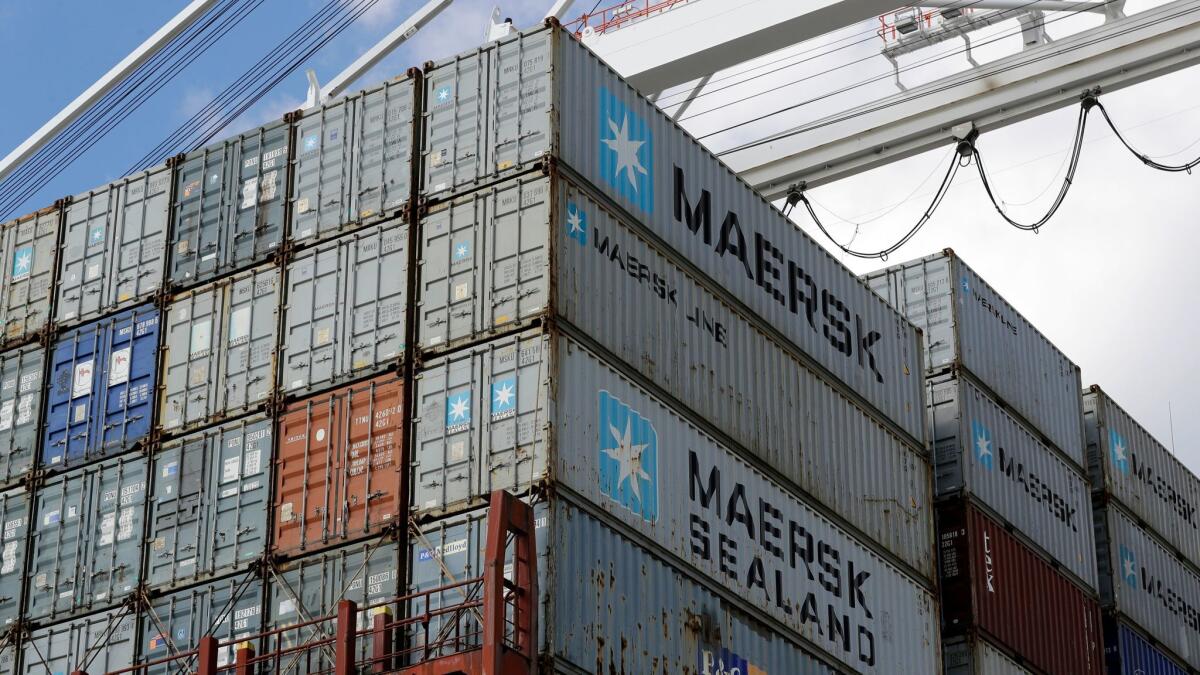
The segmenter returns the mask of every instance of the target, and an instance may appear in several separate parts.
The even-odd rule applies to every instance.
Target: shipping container
[[[41,463],[42,468],[58,469],[125,452],[147,441],[154,426],[154,401],[158,378],[159,312],[154,305],[145,305],[80,326],[60,335],[51,350],[50,384]]]
[[[0,534],[0,628],[14,624],[21,616],[23,589],[26,582],[25,572],[27,553],[27,539],[31,517],[31,501],[29,492],[24,487],[0,492],[0,522],[3,528]]]
[[[1096,512],[1097,544],[1101,592],[1100,597],[1104,607],[1126,617],[1164,647],[1193,668],[1200,669],[1200,575],[1195,568],[1180,559],[1158,538],[1139,525],[1129,513],[1111,501],[1098,507]]]
[[[263,416],[244,418],[165,442],[151,459],[151,491],[146,538],[146,584],[152,588],[184,585],[256,564],[268,549],[268,516],[274,429],[274,420]]]
[[[388,528],[405,526],[404,476],[408,466],[406,447],[404,382],[398,375],[388,375],[314,396],[288,405],[279,420],[279,450],[275,460],[275,515],[271,551],[279,554],[296,555],[356,539],[377,535]]]
[[[284,331],[280,348],[282,353],[281,388],[287,395],[300,395],[384,370],[399,363],[405,351],[406,317],[408,298],[408,224],[402,221],[389,222],[363,229],[297,253],[287,265]]]
[[[777,333],[793,343],[826,373],[869,403],[920,443],[924,438],[921,355],[917,331],[829,254],[601,61],[562,29],[544,28],[511,36],[426,67],[422,116],[422,195],[436,202],[461,195],[533,167],[531,163],[546,159],[581,178],[664,246],[676,260],[713,280],[724,300],[746,308]],[[566,234],[570,215],[565,208],[551,221]],[[615,252],[612,256],[641,274],[649,271]],[[579,234],[581,245],[593,239]]]
[[[958,500],[938,506],[939,557],[944,640],[980,632],[991,637],[1038,670],[1057,675],[1098,675],[1104,671],[1101,618],[1097,601],[1006,530],[967,501]]]
[[[32,339],[50,328],[52,317],[53,285],[57,264],[57,251],[61,213],[59,207],[50,207],[0,225],[0,280],[0,322],[3,326],[3,332],[0,336],[0,348],[7,349]]]
[[[1084,405],[1089,467],[1093,489],[1115,499],[1188,559],[1194,565],[1200,565],[1200,519],[1195,511],[1200,507],[1200,480],[1169,450],[1160,443],[1102,390],[1093,384],[1084,394]]]
[[[953,252],[948,250],[866,275],[869,286],[923,330],[926,349],[925,361],[931,374],[958,367],[969,372],[1074,463],[1086,468],[1081,422],[1080,369]]]
[[[134,663],[136,644],[136,615],[130,608],[124,607],[45,627],[34,631],[22,643],[22,673],[26,675],[57,675],[77,672],[104,673],[127,667]]]
[[[114,606],[124,600],[141,583],[142,543],[144,535],[147,459],[127,454],[44,479],[35,492],[35,512],[29,546],[29,572],[27,577],[25,619],[41,624],[57,621],[88,611]]]
[[[192,286],[263,261],[280,248],[285,225],[285,205],[289,182],[289,125],[276,122],[191,152],[175,162],[174,215],[167,278],[174,288]]]
[[[1187,675],[1190,671],[1177,663],[1163,652],[1158,649],[1144,636],[1126,622],[1107,615],[1105,621],[1106,643],[1105,651],[1109,675]]]
[[[595,415],[597,391],[622,387],[641,390],[628,377],[576,341],[534,329],[430,360],[416,377],[412,504],[415,515],[447,513],[481,504],[495,488],[520,494],[546,479],[578,484],[592,466],[572,439],[578,426]],[[846,400],[813,379],[799,379],[784,360],[766,353],[762,367],[739,362],[739,377],[761,378],[760,391],[770,407],[739,423],[747,430],[736,438],[751,437],[751,424],[762,422],[760,435],[781,432],[770,453],[744,453],[761,469],[797,487],[823,505],[822,512],[874,542],[927,579],[933,579],[932,479],[928,461]],[[711,387],[694,389],[693,398],[710,397],[717,406],[736,407],[742,392]],[[667,415],[679,429],[701,421],[681,410]],[[772,395],[784,400],[786,406],[769,405]],[[605,430],[603,443],[614,440]],[[720,419],[735,414],[725,410]]]
[[[170,208],[171,170],[163,165],[71,198],[67,207],[59,256],[55,314],[55,323],[60,328],[96,318],[150,298],[162,287]]]
[[[273,266],[262,266],[221,279],[213,284],[175,295],[163,313],[167,323],[162,352],[162,400],[158,415],[161,428],[166,432],[192,428],[253,410],[269,401],[274,394],[280,294],[280,269]]]
[[[976,500],[1003,523],[1015,530],[1094,592],[1098,588],[1090,488],[1083,471],[1041,442],[1026,426],[1007,412],[990,396],[965,375],[953,372],[931,378],[928,384],[934,447],[936,489],[939,496],[964,495]]]
[[[154,598],[140,613],[140,633],[139,664],[178,655],[197,648],[202,637],[211,635],[221,642],[232,641],[262,633],[263,583],[255,574],[242,574]],[[185,659],[150,667],[140,672],[146,675],[162,675],[168,673],[190,673],[198,667],[194,656],[189,660]],[[233,665],[236,645],[224,645],[217,650],[217,667]]]
[[[15,632],[11,631],[0,636],[0,673],[17,673],[20,653],[19,635]]]
[[[832,673],[848,669],[858,673],[937,673],[941,663],[934,600],[912,584],[861,558],[844,558],[855,546],[842,547],[800,524],[788,534],[787,515],[781,516],[779,546],[790,547],[794,567],[769,551],[753,551],[730,542],[723,545],[725,564],[738,564],[738,575],[758,568],[764,588],[749,590],[723,573],[717,578],[700,575],[660,548],[648,549],[586,509],[559,495],[535,506],[540,601],[539,644],[542,653],[575,666],[565,672],[686,673],[723,673],[711,663],[724,647],[764,673]],[[486,509],[422,524],[419,534],[410,535],[410,594],[481,576],[486,533]],[[444,591],[414,602],[413,611],[461,604],[461,591]],[[694,533],[709,523],[707,519],[687,528]],[[415,630],[410,642],[422,645],[422,636]],[[907,592],[909,603],[892,604]],[[662,545],[669,534],[664,532],[655,540]],[[431,626],[432,634],[442,627],[436,620]],[[844,664],[836,671],[825,663]],[[773,523],[762,531],[774,534]],[[777,559],[779,570],[768,569]]]
[[[413,77],[405,75],[319,107],[300,112],[293,122],[295,155],[293,162],[294,185],[291,197],[290,237],[295,242],[305,244],[339,234],[377,217],[395,215],[411,198],[413,164],[412,157],[416,116],[415,96],[417,83]]]
[[[9,486],[22,479],[34,467],[36,447],[41,433],[40,427],[43,391],[43,374],[45,363],[45,351],[41,346],[31,345],[0,353],[0,486]]]
[[[339,600],[353,600],[361,609],[398,596],[402,585],[400,545],[390,536],[318,553],[286,562],[278,563],[269,571],[265,629],[273,631],[307,623],[314,618],[336,614]],[[332,672],[332,652],[328,650],[305,650],[297,654],[285,654],[282,663],[265,663],[266,671],[301,675],[307,673]],[[263,653],[304,645],[327,637],[322,626],[309,624],[281,631],[267,638]],[[366,659],[371,652],[373,641],[369,636],[359,636],[356,660]],[[361,630],[371,626],[372,615],[364,609],[357,614],[357,626]]]
[[[982,638],[966,638],[947,643],[944,648],[945,675],[1036,675],[1031,671],[1026,669],[998,648]]]

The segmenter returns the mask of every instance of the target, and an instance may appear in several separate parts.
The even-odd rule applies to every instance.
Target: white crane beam
[[[21,144],[0,161],[0,181],[26,159],[36,152],[111,90],[208,11],[218,0],[194,0],[181,11],[77,97]]]
[[[967,123],[984,132],[1079,102],[1082,91],[1100,86],[1102,91],[1112,91],[1200,63],[1200,0],[1176,0],[996,61],[803,126],[721,157],[769,200],[784,197],[791,186],[804,182],[810,187],[834,181],[944,145],[952,140],[951,128]]]
[[[841,28],[879,15],[897,6],[897,0],[763,0],[748,4],[718,0],[691,0],[658,15],[585,40],[586,44],[642,93],[652,94]]]

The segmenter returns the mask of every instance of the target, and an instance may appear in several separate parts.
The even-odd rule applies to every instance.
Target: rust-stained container
[[[52,318],[53,284],[57,266],[57,256],[61,211],[53,206],[0,225],[0,282],[0,348],[7,349],[30,340],[49,327]]]
[[[388,375],[306,398],[287,407],[279,422],[278,451],[275,463],[275,515],[271,551],[278,554],[295,555],[378,534],[396,522],[402,522],[405,502],[402,492],[404,472],[407,466],[404,426],[404,382],[398,375]]]
[[[1104,672],[1101,616],[1097,601],[970,503],[957,500],[942,504],[938,510],[939,553],[944,638],[948,640],[980,631],[1000,643],[1037,669],[1057,675],[1099,675]]]

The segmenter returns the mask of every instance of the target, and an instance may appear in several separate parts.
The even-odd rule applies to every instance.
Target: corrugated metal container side
[[[32,339],[50,327],[52,318],[53,282],[57,266],[57,254],[61,213],[58,207],[48,207],[0,226],[0,292],[0,324],[4,325],[0,337],[0,348],[7,349]]]
[[[909,639],[918,608],[890,606],[855,584],[876,578],[858,567],[852,575],[843,577],[845,559],[834,561],[830,550],[799,565],[831,565],[823,572],[814,569],[813,591],[832,599],[834,591],[820,591],[816,576],[859,604],[858,617],[868,608],[882,632],[875,632],[804,592],[793,596],[769,570],[762,579],[773,598],[779,592],[796,616],[784,622],[762,602],[725,581],[709,582],[679,566],[674,557],[649,548],[563,496],[535,505],[539,571],[541,651],[586,672],[731,673],[735,662],[742,664],[742,673],[835,673],[827,663],[843,663],[860,673],[939,673],[940,648],[934,624],[928,642]],[[423,524],[410,538],[410,594],[482,574],[482,556],[486,541],[486,509]],[[754,570],[754,556],[729,544],[727,563],[737,560]],[[795,544],[800,559],[818,549],[805,530]],[[430,608],[460,603],[462,597],[433,595]],[[722,652],[733,661],[724,672],[714,666]],[[816,656],[813,644],[832,654]],[[791,629],[798,624],[808,624],[802,634]],[[412,609],[426,609],[420,601]]]
[[[30,570],[26,592],[26,619],[41,623],[60,620],[68,616],[117,604],[136,588],[141,581],[142,543],[144,537],[147,461],[144,457],[126,456],[111,459],[46,479],[37,489],[35,495],[35,518],[30,539]]]
[[[1081,470],[1042,443],[1027,427],[1000,407],[992,397],[959,372],[932,377],[928,383],[934,444],[936,486],[939,495],[969,495],[1056,561],[1093,592],[1098,588],[1090,487]]]
[[[129,608],[121,608],[46,627],[32,632],[22,643],[22,673],[29,675],[65,674],[80,671],[104,673],[127,667],[135,662],[137,617]]]
[[[41,433],[40,429],[45,358],[45,351],[41,346],[31,345],[22,348],[0,353],[0,486],[9,486],[22,479],[34,467],[36,447]]]
[[[934,373],[958,365],[971,373],[1043,436],[1080,467],[1086,467],[1081,422],[1080,369],[950,249],[946,251],[869,274],[866,278],[871,287],[924,331],[927,367]]]
[[[1093,384],[1084,394],[1084,402],[1089,468],[1093,489],[1115,498],[1141,521],[1145,523],[1195,565],[1200,565],[1200,518],[1196,515],[1200,504],[1200,480],[1170,451],[1160,443],[1102,390]]]
[[[269,538],[268,515],[274,429],[274,419],[254,415],[165,442],[152,457],[151,492],[148,514],[145,575],[147,585],[152,588],[183,585],[252,565],[267,551]]]
[[[56,469],[85,463],[100,457],[118,454],[145,442],[153,430],[155,393],[158,383],[159,309],[148,304],[76,328],[60,335],[51,352],[50,384],[41,464],[43,468]]]
[[[28,543],[27,539],[31,517],[31,497],[27,490],[21,488],[0,492],[0,522],[3,528],[0,534],[0,626],[7,626],[14,623],[20,617],[21,613]]]
[[[224,642],[252,636],[263,632],[263,583],[257,576],[245,574],[186,589],[153,599],[140,613],[140,634],[139,663],[162,659],[197,648],[201,637],[210,635]],[[217,650],[217,667],[232,666],[235,656],[235,645],[227,645]],[[181,663],[162,663],[141,671],[148,675],[178,673]]]
[[[1177,557],[1155,536],[1139,526],[1128,513],[1110,502],[1097,510],[1097,544],[1102,602],[1106,609],[1112,609],[1125,616],[1193,668],[1200,669],[1200,573]]]
[[[283,237],[286,199],[289,183],[289,124],[276,122],[189,153],[175,164],[176,185],[173,208],[174,214],[167,278],[172,287],[188,287],[263,261],[280,247]]]
[[[401,77],[302,113],[294,122],[294,160],[290,239],[305,244],[339,234],[375,217],[393,215],[411,199],[412,157],[417,110],[415,104],[417,81],[410,77]]]
[[[20,651],[20,647],[18,636],[10,634],[0,639],[0,672],[7,673],[16,673],[19,661]]]
[[[919,333],[820,246],[793,224],[565,31],[547,27],[510,37],[427,67],[423,116],[422,195],[440,198],[480,188],[552,154],[669,247],[673,254],[712,279],[727,299],[745,305],[773,329],[800,347],[813,361],[920,442],[924,437]]]
[[[1196,672],[1180,665],[1156,647],[1126,622],[1107,615],[1105,619],[1106,643],[1105,653],[1110,675],[1185,675]]]
[[[577,480],[579,449],[562,440],[583,415],[595,415],[595,390],[586,401],[571,388],[578,383],[597,387],[628,382],[615,370],[601,366],[599,357],[563,337],[551,354],[555,338],[539,330],[530,330],[431,360],[417,375],[414,454],[411,484],[414,515],[446,513],[482,504],[494,488],[522,493],[546,478],[569,482]],[[801,391],[787,389],[798,385],[784,362],[744,368],[746,373],[763,373],[763,396],[781,396],[793,409],[778,411],[777,423],[766,428],[800,427],[791,457],[777,466],[784,479],[828,506],[823,512],[856,529],[927,579],[934,578],[931,471],[925,459],[834,393],[811,382]],[[774,475],[773,460],[787,457],[784,442],[777,443],[778,454],[759,453],[759,466]],[[694,390],[694,399],[706,392],[720,404],[731,405],[739,391],[723,392],[718,399],[711,388]],[[783,373],[779,380],[769,379],[769,373]]]
[[[275,461],[275,515],[271,550],[276,553],[294,555],[378,534],[393,526],[403,527],[407,510],[404,492],[404,474],[408,467],[404,408],[406,404],[403,379],[396,375],[388,375],[315,396],[289,405],[279,420],[279,449]]]
[[[974,636],[947,643],[944,647],[945,675],[1036,675],[1033,671],[1024,668],[998,648],[982,638]]]
[[[161,401],[158,417],[163,432],[188,429],[249,412],[267,403],[274,394],[280,294],[280,269],[273,266],[262,266],[221,279],[211,285],[177,294],[163,312],[166,323],[162,352]]]
[[[1101,619],[1097,602],[1046,561],[968,502],[960,501],[940,505],[938,512],[939,545],[944,638],[963,636],[979,629],[1039,669],[1057,675],[1098,675],[1103,672]]]
[[[170,206],[171,170],[163,166],[122,179],[100,188],[72,197],[67,207],[59,256],[55,314],[56,325],[62,327],[93,319],[149,298],[162,287]]]
[[[307,622],[313,618],[335,614],[339,600],[352,600],[361,608],[399,596],[402,583],[401,574],[400,545],[389,536],[276,564],[268,573],[267,583],[268,591],[264,630],[280,629]],[[282,663],[267,666],[281,672],[302,674],[333,672],[332,652],[325,650],[304,650],[298,659],[289,658]],[[268,638],[263,653],[293,647],[326,637],[319,626],[309,625],[280,632]],[[357,659],[366,659],[371,653],[373,638],[363,635],[357,641]],[[363,631],[371,626],[372,616],[364,609],[357,615],[357,627]]]
[[[400,363],[405,351],[406,315],[408,296],[408,223],[396,220],[354,232],[296,253],[287,266],[284,329],[281,346],[282,362],[280,386],[285,395],[294,396],[334,386],[351,379],[377,373]]]

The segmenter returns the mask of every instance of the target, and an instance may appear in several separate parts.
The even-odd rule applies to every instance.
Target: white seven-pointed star
[[[648,444],[632,445],[631,440],[631,420],[627,420],[627,424],[623,434],[614,426],[610,424],[610,431],[617,443],[617,447],[608,449],[607,454],[619,464],[619,475],[617,483],[618,489],[625,480],[629,480],[631,492],[641,502],[639,478],[644,478],[649,480],[649,476],[641,466],[641,456]]]
[[[581,225],[582,221],[578,210],[571,210],[568,215],[569,234],[582,233],[583,230]]]
[[[607,120],[614,137],[609,139],[603,139],[603,143],[617,154],[617,166],[614,173],[614,177],[618,176],[624,171],[631,187],[637,191],[636,173],[647,174],[647,169],[641,165],[639,156],[640,148],[646,141],[634,141],[629,137],[628,122],[628,114],[623,119],[619,129],[614,120]]]
[[[990,449],[990,442],[984,435],[980,434],[976,440],[976,444],[978,451],[979,457],[981,460],[991,455],[992,453]]]
[[[1114,443],[1113,452],[1117,462],[1123,462],[1126,460],[1125,449],[1122,442],[1118,440]]]
[[[514,386],[510,383],[505,383],[496,389],[495,394],[495,403],[500,406],[505,406],[510,405],[513,394]]]
[[[460,244],[456,249],[456,256],[461,258],[467,256],[467,246],[464,244]]]
[[[1126,557],[1122,560],[1123,572],[1123,576],[1130,578],[1136,578],[1135,571],[1135,563],[1132,557]]]
[[[29,272],[31,261],[31,256],[28,251],[24,251],[17,256],[15,263],[15,273],[19,273]]]
[[[442,102],[446,101],[450,95],[450,90],[447,88],[441,88],[437,93],[438,101]]]
[[[464,395],[451,402],[451,418],[454,420],[458,420],[465,419],[469,410],[469,403],[468,398]]]

